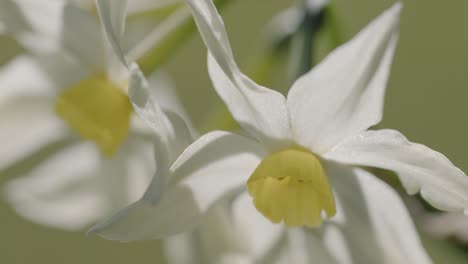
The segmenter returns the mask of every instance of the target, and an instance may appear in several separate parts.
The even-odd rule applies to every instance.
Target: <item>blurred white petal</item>
[[[2,146],[0,149],[0,169],[4,169],[17,161],[21,160],[27,156],[32,154],[41,148],[45,147],[51,143],[64,138],[69,134],[60,119],[57,118],[53,110],[53,105],[51,99],[47,97],[19,97],[0,105],[0,137]]]
[[[60,25],[62,25],[60,33],[60,42],[65,51],[72,55],[78,62],[92,72],[103,72],[106,68],[106,52],[104,38],[101,32],[98,19],[86,11],[72,4],[67,4],[64,8],[62,21],[60,21]]]
[[[41,163],[38,168],[23,177],[13,180],[6,185],[6,190],[7,198],[17,212],[24,217],[34,222],[46,225],[73,230],[78,230],[90,224],[90,221],[95,221],[97,217],[101,216],[104,205],[98,194],[95,190],[96,186],[93,187],[95,174],[99,168],[99,159],[95,150],[88,144],[81,144],[69,148],[51,157],[45,162]]]
[[[70,230],[81,230],[96,222],[103,217],[119,209],[140,197],[148,184],[151,176],[154,171],[154,157],[151,145],[146,141],[132,137],[116,156],[111,159],[102,159],[96,147],[89,143],[79,143],[53,154],[35,168],[23,176],[7,183],[6,188],[7,199],[18,213],[31,221],[45,225]]]
[[[53,83],[48,79],[50,78],[41,71],[41,66],[31,57],[22,55],[16,57],[0,68],[0,85],[1,89],[0,98],[0,105],[6,103],[10,100],[25,96],[30,97],[50,97],[52,99],[56,90]]]

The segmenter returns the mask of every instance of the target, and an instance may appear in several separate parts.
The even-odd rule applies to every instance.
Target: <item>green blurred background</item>
[[[422,143],[442,152],[464,171],[468,171],[467,149],[468,143],[468,128],[466,112],[468,93],[468,27],[466,16],[468,1],[462,0],[440,1],[432,0],[418,1],[404,1],[400,39],[387,92],[384,120],[380,127],[394,128],[402,132],[411,140]],[[102,240],[95,236],[87,236],[82,232],[72,233],[35,225],[17,216],[4,202],[0,201],[1,234],[0,239],[0,263],[158,263],[161,253],[159,242],[153,241],[124,244]],[[167,68],[172,76],[182,100],[192,117],[201,129],[212,128],[214,124],[207,124],[207,120],[212,120],[215,114],[222,112],[222,106],[211,86],[206,70],[206,51],[198,35],[194,36],[168,63]],[[244,69],[248,69],[251,62],[259,54],[262,47],[262,30],[273,15],[291,5],[294,1],[278,0],[234,0],[222,10],[237,60]],[[393,1],[375,0],[332,0],[336,22],[341,39],[347,39],[354,34],[387,7],[391,5]],[[454,247],[449,243],[427,239],[426,244],[437,263],[468,263],[467,254],[459,247]],[[0,38],[0,61],[8,60],[6,54],[13,54],[15,50],[14,43]],[[288,78],[279,74],[279,78],[263,83],[282,90],[286,87]],[[322,57],[329,46],[325,44],[319,46],[318,57]]]

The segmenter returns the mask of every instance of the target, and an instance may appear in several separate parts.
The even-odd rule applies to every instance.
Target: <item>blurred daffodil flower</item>
[[[107,41],[96,13],[67,1],[49,1],[40,4],[35,1],[21,0],[10,3],[10,10],[1,9],[0,18],[6,26],[7,32],[15,37],[32,55],[20,55],[0,71],[0,105],[1,111],[0,134],[4,140],[1,151],[0,172],[4,178],[23,176],[14,179],[6,184],[7,198],[19,214],[37,223],[68,229],[81,229],[140,197],[155,170],[151,131],[134,113],[128,97],[129,72],[116,56]],[[160,72],[149,76],[150,92],[161,98],[163,110],[173,113],[170,118],[185,115],[169,82]],[[112,11],[117,15],[123,17],[127,15],[125,1],[117,1]],[[181,144],[192,142],[178,138]],[[119,32],[123,32],[123,24],[119,24]],[[19,17],[11,16],[19,11]],[[16,22],[8,18],[18,18]],[[178,132],[183,133],[181,127]]]
[[[396,130],[367,130],[381,120],[385,88],[397,39],[397,28],[401,4],[396,4],[372,22],[353,39],[333,52],[320,64],[295,82],[289,92],[287,99],[277,92],[258,85],[241,72],[234,60],[224,25],[211,0],[187,0],[209,53],[208,59],[210,75],[216,90],[248,136],[243,136],[227,132],[215,131],[202,136],[186,149],[166,171],[169,175],[162,194],[160,185],[151,184],[143,198],[91,229],[106,238],[125,241],[162,238],[197,226],[212,205],[230,197],[245,197],[245,188],[253,199],[257,214],[271,221],[272,228],[268,233],[278,235],[272,241],[289,244],[303,254],[296,263],[309,263],[312,259],[320,263],[430,263],[407,211],[398,195],[387,185],[361,167],[364,166],[379,167],[397,172],[403,185],[409,194],[420,193],[430,203],[439,209],[466,213],[468,206],[468,178],[443,155],[419,144],[410,142]],[[155,113],[147,104],[138,104],[142,113]],[[159,118],[146,117],[155,125],[160,124]],[[242,214],[244,207],[232,218]],[[288,226],[313,228],[284,228]]]

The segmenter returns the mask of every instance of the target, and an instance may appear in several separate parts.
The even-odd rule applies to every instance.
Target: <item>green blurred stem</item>
[[[196,27],[189,10],[187,6],[184,5],[167,17],[170,20],[172,16],[178,16],[180,17],[172,17],[175,21],[170,27],[169,30],[165,30],[164,34],[154,43],[156,44],[143,54],[136,54],[136,60],[142,71],[147,76],[160,66],[166,62],[182,45],[188,41],[192,34],[196,32]],[[218,9],[223,9],[230,0],[214,0]]]
[[[292,63],[291,82],[293,82],[299,77],[308,72],[312,67],[314,63],[314,55],[313,53],[316,40],[317,34],[323,27],[326,13],[324,9],[320,10],[310,10],[306,8],[304,3],[304,17],[295,35],[294,33],[291,53]]]

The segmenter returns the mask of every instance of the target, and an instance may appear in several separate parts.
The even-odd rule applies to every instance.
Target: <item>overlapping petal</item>
[[[261,156],[265,154],[263,149],[254,141],[245,137],[225,132],[212,132],[203,136],[188,147],[171,168],[171,174],[168,185],[160,199],[157,203],[152,203],[144,198],[126,208],[109,219],[93,227],[89,232],[95,232],[108,239],[125,241],[160,238],[188,230],[196,225],[207,210],[220,198],[242,186],[261,160]],[[146,192],[150,194],[153,190],[151,186]]]
[[[468,213],[468,178],[461,170],[456,167],[442,154],[420,144],[410,142],[400,133],[394,130],[385,129],[387,130],[366,131],[356,136],[346,139],[325,154],[325,157],[334,160],[345,163],[383,168],[396,172],[408,193],[413,194],[420,192],[423,198],[438,209],[449,211],[455,211]]]
[[[279,93],[259,85],[241,73],[233,57],[231,49],[224,25],[212,1],[210,0],[186,0],[191,7],[192,13],[201,35],[209,51],[209,60],[208,58],[210,76],[217,92],[225,102],[228,108],[234,117],[244,129],[254,137],[261,141],[267,146],[274,148],[282,147],[283,143],[291,138],[289,122],[286,106],[285,98]]]
[[[288,97],[288,107],[295,138],[299,143],[312,149],[318,153],[322,153],[344,138],[363,131],[381,120],[383,109],[383,99],[397,38],[397,29],[401,7],[401,3],[397,3],[372,22],[353,39],[333,52],[322,62],[295,82],[289,92]]]
[[[154,170],[154,159],[152,148],[146,140],[133,136],[112,159],[102,159],[97,149],[92,144],[84,142],[73,144],[59,152],[51,154],[48,159],[41,163],[34,169],[7,183],[5,187],[7,200],[20,215],[34,222],[68,230],[81,230],[96,222],[103,217],[137,199],[145,189]]]

